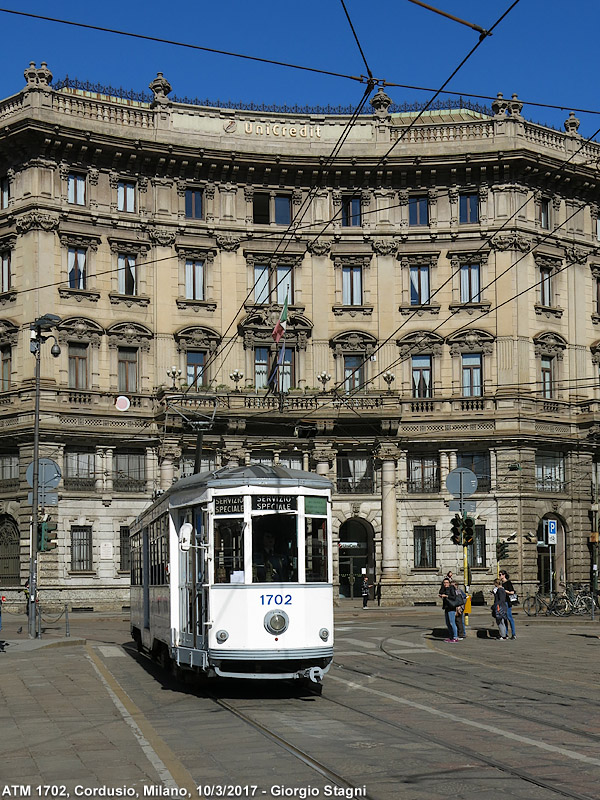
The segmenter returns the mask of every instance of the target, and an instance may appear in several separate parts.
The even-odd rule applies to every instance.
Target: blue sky
[[[165,74],[177,95],[234,101],[318,105],[357,104],[365,88],[353,81],[257,63],[0,13],[3,46],[0,96],[7,97],[24,86],[23,71],[30,61],[46,61],[56,78],[70,77],[143,91],[159,70]],[[63,0],[54,4],[35,0],[6,2],[6,8],[51,16],[356,75],[365,74],[365,68],[339,0],[263,0],[202,3],[106,0],[100,5]],[[597,32],[600,20],[600,4],[595,0],[521,0],[457,75],[448,88],[487,95],[516,93],[525,100],[599,110],[597,83]],[[345,1],[374,77],[389,81],[429,87],[439,87],[478,40],[478,33],[403,0]],[[428,0],[431,4],[488,29],[510,5],[510,0]],[[527,118],[561,128],[568,113],[526,106],[523,112]],[[429,93],[389,87],[388,94],[398,103],[429,99]],[[600,116],[580,113],[582,135],[589,136],[600,126]]]

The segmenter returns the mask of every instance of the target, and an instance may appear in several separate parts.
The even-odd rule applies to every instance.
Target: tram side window
[[[290,514],[275,514],[262,516],[254,516],[252,521],[253,527],[253,583],[272,582],[296,582],[298,578],[298,564],[297,519],[296,515]]]
[[[243,583],[244,567],[243,532],[244,528],[243,519],[229,518],[225,519],[216,519],[214,523],[214,583]]]
[[[131,551],[131,586],[138,586],[142,585],[142,541],[140,532],[132,536],[130,541]]]
[[[150,525],[150,585],[160,585],[166,583],[166,567],[168,556],[168,541],[165,534],[166,530],[166,516],[157,520]]]
[[[306,518],[306,582],[328,582],[328,561],[327,530],[326,519]]]

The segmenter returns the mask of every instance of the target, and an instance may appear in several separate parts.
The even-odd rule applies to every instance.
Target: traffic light
[[[509,546],[508,542],[502,541],[496,541],[496,552],[497,560],[499,561],[503,560],[507,558],[509,553]]]
[[[453,518],[451,522],[451,540],[455,545],[460,545],[462,541],[463,521],[462,517],[458,513]]]
[[[45,521],[41,523],[41,534],[40,538],[41,540],[39,548],[40,552],[47,552],[56,549],[57,545],[57,522]]]
[[[474,536],[474,529],[475,523],[474,519],[470,517],[466,517],[464,521],[464,545],[469,545],[473,544]]]

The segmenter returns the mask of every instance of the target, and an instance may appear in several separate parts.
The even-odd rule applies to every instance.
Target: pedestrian
[[[507,618],[510,625],[511,633],[510,640],[516,640],[515,625],[512,613],[512,604],[517,601],[517,594],[509,575],[505,570],[500,570],[499,575],[504,589],[507,595]]]
[[[501,640],[505,640],[508,638],[507,633],[507,595],[501,580],[498,578],[494,581],[492,613],[497,623]]]
[[[457,606],[455,619],[458,633],[458,639],[461,640],[466,637],[466,630],[464,620],[464,611],[467,598],[466,592],[462,589],[457,581],[453,580],[451,583],[455,589],[457,597],[461,600],[461,605]]]
[[[445,577],[443,581],[439,596],[442,598],[446,625],[448,633],[448,637],[444,641],[448,643],[455,643],[459,641],[455,618],[456,616],[456,608],[460,603],[460,598],[458,598],[454,587],[450,582],[449,578]]]
[[[452,571],[448,571],[442,582],[440,586],[440,597],[444,587],[444,580],[448,579],[451,583],[453,580],[453,575]]]
[[[367,604],[369,597],[369,589],[372,588],[372,584],[369,584],[367,576],[365,576],[361,587],[361,591],[363,602],[363,610],[367,608]]]
[[[29,580],[27,579],[22,590],[19,590],[24,593],[25,599],[25,607],[26,615],[29,616],[29,603],[30,597],[29,584]]]

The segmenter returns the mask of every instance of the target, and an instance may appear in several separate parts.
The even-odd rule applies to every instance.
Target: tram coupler
[[[301,675],[302,677],[310,679],[314,683],[321,684],[324,676],[324,672],[322,668],[314,666],[302,672]]]

